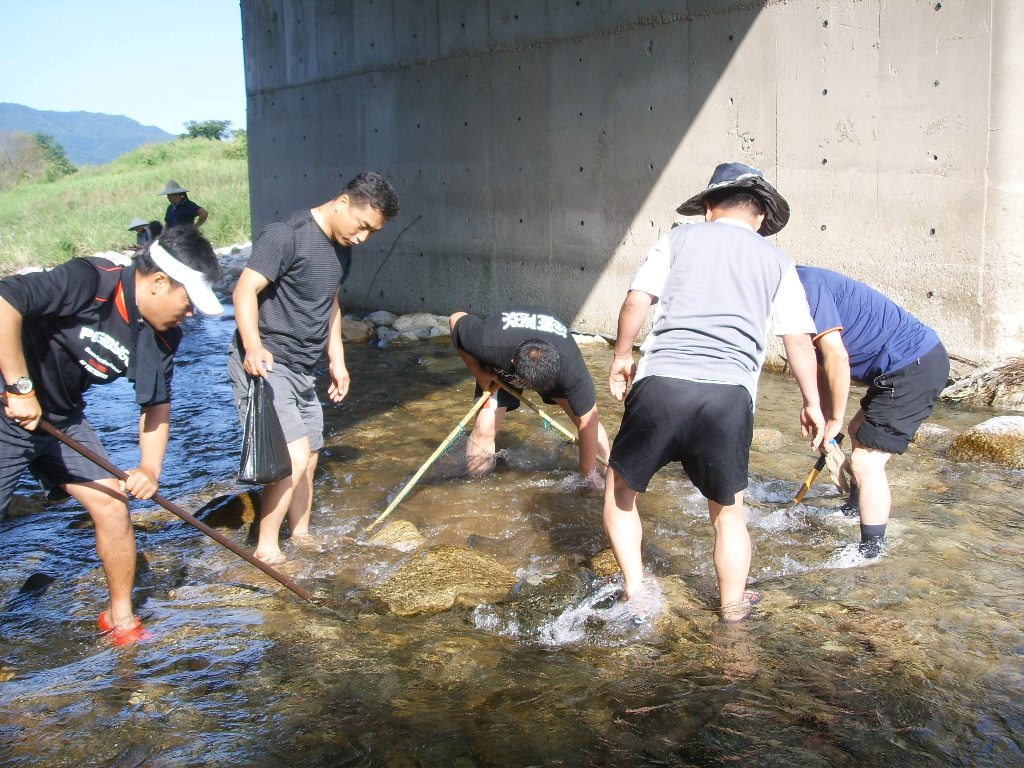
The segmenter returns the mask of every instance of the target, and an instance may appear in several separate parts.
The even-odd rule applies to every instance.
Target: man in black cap
[[[722,621],[731,622],[746,619],[760,595],[745,589],[751,561],[751,544],[745,521],[743,503],[758,377],[765,355],[769,321],[785,344],[788,361],[802,393],[801,431],[819,444],[823,423],[816,384],[816,363],[810,337],[815,328],[792,260],[762,237],[778,232],[789,220],[789,205],[758,170],[736,162],[718,165],[707,188],[678,207],[680,214],[704,216],[704,223],[675,228],[654,246],[634,277],[619,316],[615,354],[608,377],[612,395],[625,402],[625,413],[610,455],[603,520],[625,580],[625,597],[636,595],[642,583],[641,524],[635,499],[658,470],[676,460],[707,501],[715,536],[714,562],[719,583]],[[640,363],[633,362],[633,344],[652,305],[657,305],[651,331],[643,345]]]

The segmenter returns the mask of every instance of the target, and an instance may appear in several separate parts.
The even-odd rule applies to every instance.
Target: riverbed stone
[[[366,315],[363,319],[364,322],[370,323],[375,326],[392,326],[398,317],[396,314],[383,310],[379,310]]]
[[[214,528],[221,527],[236,530],[253,523],[258,519],[261,499],[259,492],[253,489],[244,491],[234,494],[218,496],[200,509],[195,516],[201,521]]]
[[[590,568],[596,576],[602,577],[610,576],[620,572],[620,568],[612,550],[607,549],[600,552],[591,559],[588,564]]]
[[[403,563],[385,580],[369,587],[366,592],[371,599],[387,607],[390,613],[405,616],[436,614],[457,607],[470,607],[499,600],[505,596],[518,580],[513,573],[495,559],[483,553],[465,548],[442,545],[434,547]]]
[[[399,520],[390,523],[377,531],[368,539],[367,543],[380,546],[387,546],[405,552],[409,552],[418,548],[426,541],[412,522]]]
[[[417,331],[423,329],[428,329],[436,327],[437,323],[437,317],[431,313],[410,313],[398,317],[391,326],[398,332],[409,331]],[[446,317],[445,324],[448,322]]]
[[[926,422],[920,426],[912,442],[921,447],[939,451],[947,451],[958,434],[953,429],[934,423]]]
[[[376,329],[375,333],[379,346],[383,346],[394,340],[399,334],[393,328],[385,326],[381,326]]]
[[[345,342],[358,343],[363,343],[369,341],[373,334],[373,326],[365,322],[348,318],[343,318],[342,336]]]
[[[947,453],[947,457],[954,461],[969,463],[984,461],[993,461],[1010,468],[1024,469],[1024,416],[999,416],[985,421],[962,433],[954,439]]]
[[[45,506],[40,502],[25,496],[16,494],[11,497],[9,505],[6,511],[0,509],[0,519],[22,517],[42,512],[45,510]]]
[[[781,431],[776,429],[758,427],[753,430],[751,447],[769,450],[776,450],[781,448],[785,441],[784,437]]]

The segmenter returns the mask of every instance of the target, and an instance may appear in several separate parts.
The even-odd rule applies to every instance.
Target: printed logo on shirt
[[[80,338],[93,341],[99,345],[112,353],[125,364],[129,364],[130,360],[130,352],[128,348],[121,344],[115,339],[104,332],[91,329],[92,328],[83,327],[80,332]]]
[[[107,372],[108,369],[92,359],[88,360],[89,361],[80,359],[79,362],[87,372],[95,378],[106,380],[110,378]]]
[[[502,316],[503,330],[511,328],[533,330],[557,335],[563,338],[567,337],[568,329],[563,324],[553,317],[545,314],[517,312],[503,312]]]

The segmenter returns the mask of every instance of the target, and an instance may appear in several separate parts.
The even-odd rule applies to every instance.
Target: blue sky
[[[178,135],[187,120],[231,119],[233,128],[245,128],[245,95],[239,0],[101,0],[95,3],[78,0],[0,0],[0,102],[18,103],[39,110],[96,112],[125,115],[145,125],[153,125]]]

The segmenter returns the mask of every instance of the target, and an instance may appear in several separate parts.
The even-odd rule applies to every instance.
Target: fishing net
[[[550,471],[572,467],[576,462],[576,447],[546,425],[532,432],[526,439],[518,442],[501,452],[501,456],[506,465],[515,470],[527,472]]]
[[[493,471],[500,461],[513,470],[524,472],[551,471],[575,467],[577,448],[546,426],[535,430],[526,436],[494,454],[487,455],[472,442],[469,430],[465,431],[448,445],[444,451],[423,474],[419,482],[430,484],[457,478],[478,477]]]

